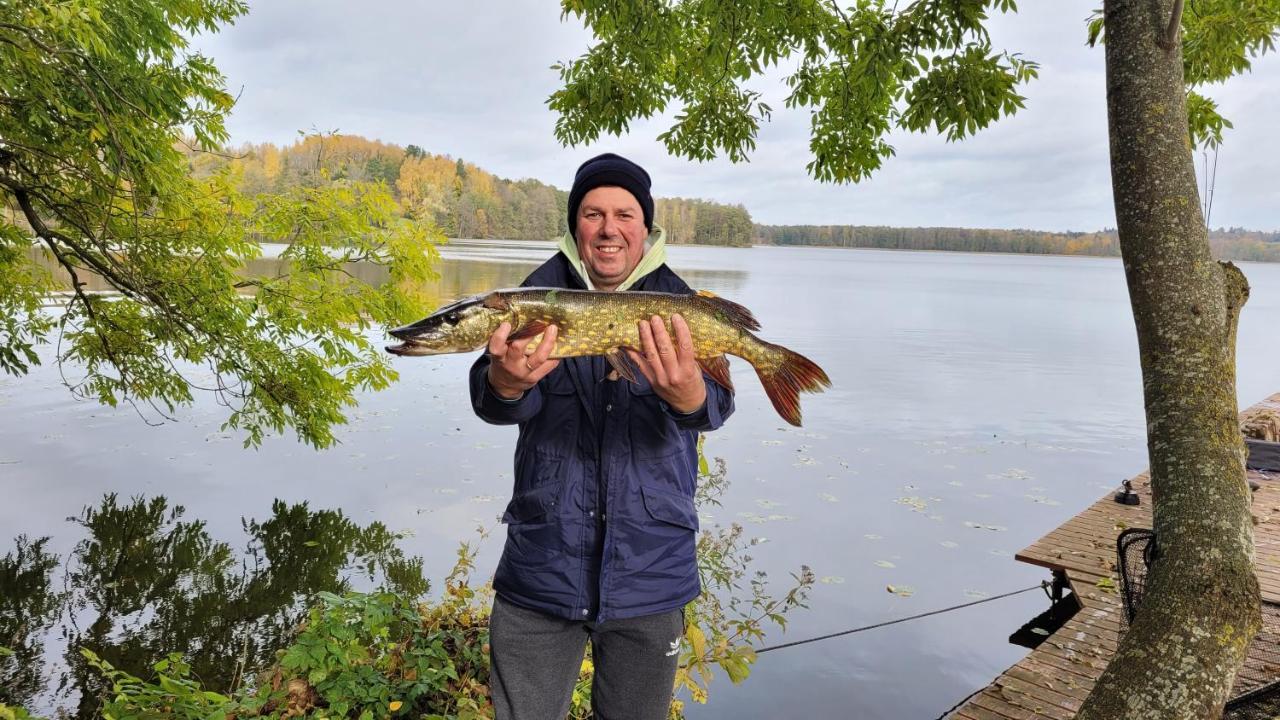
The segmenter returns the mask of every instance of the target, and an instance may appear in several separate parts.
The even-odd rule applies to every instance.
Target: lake
[[[803,563],[818,576],[807,609],[793,614],[787,633],[771,633],[769,644],[799,639],[963,603],[1033,585],[1049,572],[1014,561],[1013,555],[1147,465],[1136,342],[1121,264],[1117,259],[768,247],[742,248],[670,247],[669,262],[689,283],[751,307],[763,326],[761,337],[803,353],[825,368],[834,385],[826,394],[803,396],[804,428],[789,427],[776,415],[746,362],[732,362],[738,409],[723,429],[707,436],[706,453],[725,460],[731,487],[702,524],[742,523],[757,542],[751,554],[780,590]],[[397,358],[401,381],[388,391],[363,397],[334,449],[316,453],[286,436],[246,452],[239,437],[219,431],[225,412],[206,397],[161,426],[148,426],[131,407],[113,409],[71,399],[55,367],[43,366],[24,378],[0,377],[0,556],[43,557],[53,579],[35,606],[49,619],[70,617],[50,599],[62,592],[80,600],[72,634],[147,645],[159,611],[145,604],[125,607],[126,587],[75,588],[97,556],[85,532],[115,532],[122,548],[135,541],[118,511],[131,497],[167,498],[167,506],[146,508],[138,532],[172,523],[173,506],[184,506],[189,548],[225,543],[243,577],[262,569],[240,564],[245,546],[276,560],[279,583],[288,559],[273,555],[274,539],[300,531],[345,540],[329,565],[410,562],[388,551],[388,540],[364,527],[375,520],[404,537],[395,542],[405,555],[423,557],[426,577],[437,583],[451,566],[458,541],[474,539],[478,524],[495,531],[480,543],[479,574],[492,572],[504,533],[496,520],[509,496],[515,429],[488,426],[470,414],[464,377],[472,357]],[[930,618],[762,655],[744,685],[716,676],[707,706],[686,705],[690,718],[853,717],[871,719],[934,718],[1025,654],[1006,637],[1049,604],[1035,591]],[[1280,265],[1241,264],[1254,287],[1239,332],[1239,401],[1244,407],[1280,389]],[[552,243],[457,241],[442,249],[440,299],[516,284],[553,251]],[[42,709],[75,703],[75,674],[62,662],[65,623],[53,623],[25,671],[26,688],[49,687],[33,702]],[[283,623],[259,619],[250,631],[218,635],[244,645],[288,633]],[[160,580],[208,603],[187,575]],[[316,572],[318,559],[294,559],[291,579]],[[93,609],[107,603],[119,618],[96,628]],[[50,537],[37,553],[17,537]],[[118,493],[116,505],[102,505],[105,493]]]

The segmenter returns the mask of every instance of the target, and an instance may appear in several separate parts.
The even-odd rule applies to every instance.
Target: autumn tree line
[[[284,148],[269,143],[244,145],[221,154],[193,153],[188,157],[197,175],[228,170],[241,191],[250,196],[280,194],[299,184],[380,181],[390,189],[404,216],[433,224],[450,237],[531,240],[548,240],[566,233],[567,191],[533,179],[507,180],[459,158],[427,152],[415,144],[404,147],[352,135],[309,135]],[[1106,256],[1120,256],[1118,235],[1114,229],[1092,232],[1051,232],[1021,229],[923,228],[839,225],[755,225],[745,207],[697,199],[659,198],[655,202],[655,221],[666,230],[669,243],[730,246],[771,245],[805,245],[886,249]],[[1234,228],[1211,231],[1213,253],[1221,259],[1280,262],[1280,234]]]
[[[197,176],[226,170],[241,191],[250,196],[280,194],[295,186],[314,183],[381,182],[388,187],[405,217],[433,224],[449,237],[530,240],[549,240],[567,233],[567,191],[532,179],[510,180],[499,177],[463,159],[428,152],[413,144],[403,147],[353,135],[309,135],[284,148],[269,143],[244,145],[221,154],[191,153],[188,158]],[[754,225],[746,208],[696,199],[658,198],[655,202],[655,222],[665,228],[668,243],[746,246],[753,244]]]

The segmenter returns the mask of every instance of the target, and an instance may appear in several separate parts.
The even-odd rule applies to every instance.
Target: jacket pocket
[[[557,507],[562,483],[556,482],[552,482],[531,491],[515,496],[509,503],[502,517],[502,522],[508,524],[520,524],[538,522],[542,520]]]
[[[679,493],[662,490],[648,486],[640,486],[646,511],[655,520],[695,532],[699,529],[695,506],[692,498]]]

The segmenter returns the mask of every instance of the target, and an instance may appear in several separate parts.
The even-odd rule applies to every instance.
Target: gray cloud
[[[546,2],[409,3],[278,0],[256,3],[247,17],[218,35],[198,38],[197,46],[213,57],[240,98],[229,125],[235,142],[293,142],[299,129],[332,129],[462,157],[504,177],[534,177],[566,188],[578,163],[598,151],[611,150],[631,156],[649,168],[659,195],[706,198],[745,205],[757,221],[771,223],[927,225],[1092,230],[1115,224],[1110,195],[1102,49],[1084,45],[1087,7],[1073,3],[1027,3],[1019,14],[992,18],[993,42],[1042,63],[1041,77],[1025,90],[1028,108],[965,141],[951,144],[937,136],[895,133],[890,140],[898,151],[872,179],[856,185],[826,186],[807,177],[809,113],[783,108],[782,71],[751,82],[775,108],[773,120],[762,127],[751,163],[735,165],[722,159],[702,164],[668,156],[656,138],[673,115],[635,123],[628,135],[573,149],[562,148],[553,137],[555,117],[544,104],[558,82],[550,64],[585,53],[592,39],[576,20],[561,21],[558,4]],[[1280,110],[1280,59],[1268,56],[1250,74],[1210,91],[1235,124],[1220,155],[1212,224],[1279,229],[1280,186],[1274,179],[1280,141],[1269,130]]]

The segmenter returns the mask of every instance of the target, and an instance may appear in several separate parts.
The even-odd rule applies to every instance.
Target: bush
[[[428,720],[474,720],[493,717],[488,697],[490,585],[471,583],[476,547],[464,542],[438,599],[424,603],[394,592],[320,594],[292,644],[278,653],[278,662],[244,690],[230,697],[203,690],[179,655],[171,656],[154,665],[155,677],[146,681],[121,671],[85,650],[86,659],[110,682],[112,692],[101,713],[108,720],[237,720],[250,718],[386,720],[401,717]],[[793,577],[793,586],[780,597],[771,597],[764,572],[751,572],[750,542],[738,524],[703,531],[698,544],[698,562],[704,593],[686,607],[686,627],[670,718],[682,718],[685,692],[690,700],[704,704],[717,666],[736,684],[745,680],[756,657],[752,646],[763,638],[768,623],[784,629],[787,612],[803,606],[814,577],[806,567]],[[722,459],[710,468],[704,458],[700,464],[698,506],[717,505],[728,484]],[[588,654],[574,691],[569,720],[590,718],[592,662]],[[23,717],[0,716],[0,720],[27,720]]]

